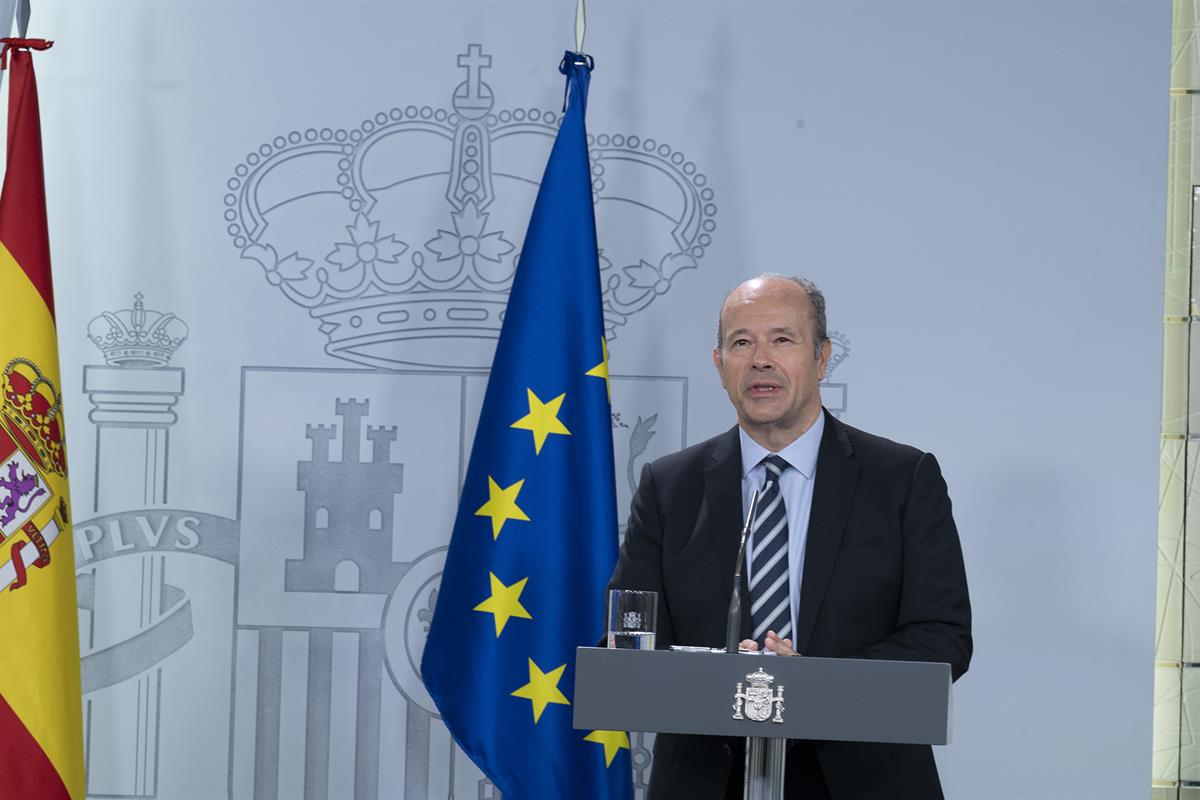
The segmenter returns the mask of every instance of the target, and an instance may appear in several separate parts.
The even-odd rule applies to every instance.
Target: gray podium
[[[582,647],[577,650],[573,727],[580,729],[639,731],[747,737],[746,800],[782,799],[786,739],[803,739],[945,745],[949,739],[951,672],[948,664],[938,663],[772,656],[724,653],[624,650]]]

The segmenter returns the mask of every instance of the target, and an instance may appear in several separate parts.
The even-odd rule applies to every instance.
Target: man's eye
[[[744,346],[748,344],[748,340],[744,339],[735,339],[732,344],[733,347],[740,347]]]

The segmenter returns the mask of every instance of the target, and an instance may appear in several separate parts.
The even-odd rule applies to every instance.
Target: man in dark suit
[[[632,504],[627,533],[610,587],[658,591],[658,647],[676,644],[721,647],[743,515],[752,489],[762,489],[762,507],[747,550],[747,575],[742,579],[744,647],[788,655],[949,662],[955,680],[967,670],[971,654],[970,609],[961,549],[946,487],[934,456],[844,425],[822,409],[819,386],[830,358],[823,295],[805,279],[765,275],[745,282],[730,293],[721,308],[714,362],[737,413],[738,425],[728,432],[645,466]],[[788,747],[786,782],[787,798],[847,800],[935,800],[943,796],[929,746],[797,741]],[[722,800],[742,797],[742,740],[662,734],[657,737],[649,800]]]

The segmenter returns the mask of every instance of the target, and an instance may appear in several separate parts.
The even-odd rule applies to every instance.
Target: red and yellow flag
[[[0,203],[0,442],[0,800],[84,800],[84,782],[78,628],[59,367],[53,304],[37,90],[30,49],[45,50],[51,43],[34,39],[4,39],[0,65],[8,68],[9,91],[7,161]]]

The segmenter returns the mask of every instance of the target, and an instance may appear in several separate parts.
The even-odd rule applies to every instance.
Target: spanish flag
[[[0,202],[0,454],[0,800],[85,800],[77,610],[59,370],[52,291],[37,91],[30,49],[44,50],[52,43],[42,40],[3,38],[0,67],[8,69],[9,90],[7,160]]]

